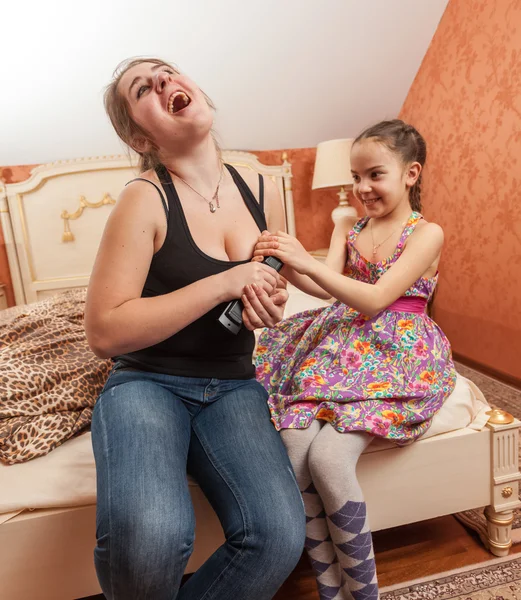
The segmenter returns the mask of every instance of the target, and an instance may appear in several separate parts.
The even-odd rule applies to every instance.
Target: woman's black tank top
[[[254,334],[243,326],[237,335],[232,334],[217,321],[228,303],[224,303],[217,306],[166,340],[149,347],[112,358],[127,366],[149,371],[181,376],[226,379],[245,379],[254,377],[252,354],[254,347]],[[160,165],[156,172],[168,199],[168,207],[162,197],[168,223],[165,241],[159,251],[154,255],[141,297],[154,297],[175,291],[202,279],[222,272],[249,261],[224,261],[213,258],[201,251],[192,238],[184,212],[172,179],[166,168]],[[244,201],[260,231],[267,229],[264,208],[263,179],[259,174],[259,203],[240,175],[231,165],[226,165]]]

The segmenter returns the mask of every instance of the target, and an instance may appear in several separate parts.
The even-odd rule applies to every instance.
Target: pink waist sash
[[[425,313],[427,305],[427,301],[425,298],[415,297],[400,297],[386,309],[396,312],[400,312],[419,313],[417,314]]]

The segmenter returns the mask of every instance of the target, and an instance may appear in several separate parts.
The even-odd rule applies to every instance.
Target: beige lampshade
[[[312,189],[316,189],[345,186],[352,186],[353,182],[350,165],[350,153],[353,139],[337,139],[319,143],[317,149],[313,179],[312,184]]]

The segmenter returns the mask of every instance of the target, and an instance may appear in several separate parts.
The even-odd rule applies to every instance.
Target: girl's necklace
[[[373,232],[373,219],[371,219],[370,222],[370,230],[372,239],[373,251],[372,253],[374,258],[376,254],[379,247],[384,243],[395,233],[400,229],[404,230],[403,229],[407,221],[406,221],[401,224],[396,228],[383,240],[377,244],[375,244],[375,242]]]

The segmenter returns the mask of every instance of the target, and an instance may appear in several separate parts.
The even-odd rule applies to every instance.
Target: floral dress
[[[420,278],[405,293],[404,297],[371,319],[339,301],[327,307],[302,312],[282,321],[275,327],[264,331],[260,337],[255,360],[257,378],[268,391],[271,416],[276,429],[307,428],[315,418],[331,422],[338,432],[364,431],[378,437],[387,438],[399,445],[409,444],[427,431],[434,415],[454,389],[456,376],[449,342],[438,326],[425,312],[424,307],[433,294],[438,274],[430,278]],[[356,238],[368,221],[367,217],[360,219],[347,236],[348,258],[344,273],[353,279],[374,284],[401,255],[406,240],[422,216],[414,211],[407,222],[393,256],[375,264],[364,258],[355,247]],[[408,304],[416,305],[415,312],[409,312]]]

